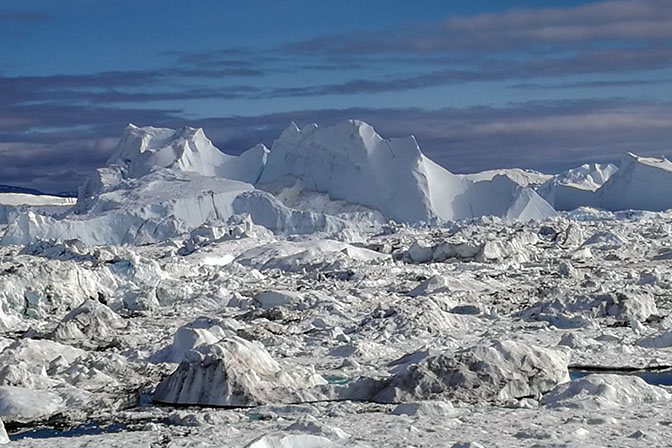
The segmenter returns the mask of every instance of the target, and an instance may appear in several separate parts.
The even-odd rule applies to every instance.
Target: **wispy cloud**
[[[393,53],[431,53],[464,50],[496,51],[513,50],[542,44],[565,45],[600,40],[616,40],[639,41],[667,40],[672,38],[672,10],[666,0],[645,0],[639,1],[616,0],[599,2],[570,8],[513,9],[500,13],[493,13],[456,17],[430,23],[406,25],[390,30],[353,34],[321,36],[285,46],[286,49],[301,52],[326,52],[334,54]]]
[[[513,89],[519,89],[528,90],[537,89],[544,90],[567,89],[590,89],[601,88],[624,87],[646,86],[665,85],[672,84],[672,79],[625,79],[621,80],[609,80],[587,81],[566,82],[545,84],[539,83],[521,83],[509,85],[508,88]]]
[[[322,66],[334,68],[353,60],[360,66],[377,67],[367,75],[322,85],[277,89],[275,93],[279,96],[368,93],[410,89],[479,81],[526,80],[537,77],[556,77],[587,74],[619,74],[672,68],[672,9],[665,0],[623,1],[613,0],[566,8],[514,9],[499,13],[454,17],[429,23],[410,24],[391,29],[320,36],[280,47],[279,52],[296,57],[322,59]],[[399,75],[399,67],[404,67],[406,75]],[[408,68],[415,68],[415,73],[409,73]]]

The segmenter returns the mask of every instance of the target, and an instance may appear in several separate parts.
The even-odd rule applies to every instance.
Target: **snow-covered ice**
[[[325,127],[291,125],[268,149],[260,144],[235,157],[221,153],[198,128],[168,129],[129,126],[110,160],[83,183],[76,205],[72,200],[11,196],[0,207],[0,419],[16,447],[123,446],[337,447],[460,446],[667,446],[671,432],[672,334],[672,214],[670,161],[626,155],[621,166],[590,164],[554,176],[512,168],[458,176],[424,156],[414,138],[386,139],[362,121],[351,120]],[[39,439],[40,429],[78,428],[95,424],[97,434]],[[7,441],[0,422],[0,444]]]

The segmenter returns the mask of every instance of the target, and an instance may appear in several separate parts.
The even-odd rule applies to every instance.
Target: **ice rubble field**
[[[628,154],[621,165],[588,165],[554,176],[522,170],[503,170],[455,176],[423,155],[413,138],[383,139],[366,123],[350,121],[326,128],[290,126],[269,149],[259,145],[237,157],[221,154],[199,129],[128,128],[109,162],[85,181],[76,204],[41,198],[0,197],[0,419],[0,442],[19,447],[302,447],[528,447],[669,446],[672,430],[672,324],[672,212],[672,163]]]

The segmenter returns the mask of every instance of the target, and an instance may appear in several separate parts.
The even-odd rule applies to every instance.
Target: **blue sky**
[[[555,172],[590,161],[618,161],[625,151],[654,155],[672,154],[672,10],[666,0],[552,1],[311,1],[164,1],[1,0],[0,9],[0,182],[53,192],[75,189],[89,171],[105,162],[126,124],[203,127],[215,144],[226,152],[238,153],[259,142],[269,145],[290,122],[329,124],[348,117],[370,121],[384,137],[415,134],[425,153],[455,173],[516,166]]]

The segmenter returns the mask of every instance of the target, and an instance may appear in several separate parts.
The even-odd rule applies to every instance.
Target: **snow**
[[[5,429],[4,424],[0,418],[0,444],[5,444],[10,442],[9,438]]]
[[[273,144],[263,173],[259,181],[260,187],[289,176],[301,179],[305,187],[314,191],[328,193],[331,197],[369,206],[380,211],[389,218],[402,222],[431,222],[437,218],[445,220],[479,216],[483,214],[506,215],[508,206],[516,200],[521,191],[518,185],[505,176],[498,176],[495,181],[475,182],[451,173],[423,155],[413,136],[399,139],[384,139],[368,124],[353,119],[325,128],[312,125],[300,129],[295,125],[289,126]],[[540,206],[538,217],[545,216]],[[516,212],[509,217],[516,219]]]
[[[150,127],[139,128],[130,123],[121,138],[114,153],[107,162],[107,171],[115,169],[119,172],[114,173],[124,178],[140,178],[162,168],[174,168],[179,171],[196,173],[206,176],[216,176],[250,183],[254,183],[259,176],[265,162],[267,150],[263,145],[259,145],[236,157],[224,154],[211,143],[202,129],[186,127],[178,130]],[[111,174],[105,171],[105,177]],[[91,191],[89,187],[84,189]]]
[[[568,170],[554,176],[542,185],[538,187],[536,191],[557,210],[572,210],[582,206],[599,206],[599,198],[595,191],[599,189],[618,169],[614,164],[594,164],[585,164],[573,169]]]
[[[398,405],[393,409],[392,413],[396,415],[408,415],[413,416],[417,415],[421,416],[436,417],[440,418],[453,415],[459,413],[449,402],[443,401],[423,401],[421,402],[414,402],[402,403]]]
[[[367,123],[351,120],[323,129],[314,124],[301,129],[292,124],[274,143],[269,154],[266,166],[259,181],[260,186],[290,176],[301,178],[305,186],[314,191],[329,193],[332,197],[377,208],[385,215],[400,221],[428,221],[434,217],[427,192],[428,185],[423,190],[423,183],[432,182],[427,176],[422,154],[414,138],[383,140]]]
[[[613,165],[588,164],[555,176],[536,190],[539,194],[558,210],[572,210],[582,207],[595,207],[613,211],[633,209],[642,210],[660,211],[672,208],[672,201],[666,193],[672,185],[672,162],[665,159],[638,156],[629,152],[623,159],[618,169]]]
[[[491,180],[497,176],[502,175],[507,177],[522,187],[541,185],[555,176],[532,170],[526,170],[518,168],[511,168],[509,169],[497,169],[484,171],[476,173],[459,175],[463,178],[473,181],[484,181]]]
[[[51,335],[55,340],[63,342],[91,344],[91,343],[104,344],[108,343],[119,331],[124,329],[127,325],[118,314],[105,305],[93,299],[89,299],[67,314],[53,331]]]
[[[163,403],[229,406],[250,406],[268,403],[307,401],[316,399],[308,390],[317,385],[327,383],[321,376],[307,370],[296,369],[283,369],[262,346],[235,336],[210,345],[206,345],[188,352],[176,371],[158,385],[154,395],[155,400]]]
[[[48,416],[63,408],[65,404],[59,396],[51,392],[18,387],[4,386],[0,386],[0,416],[7,420],[10,418],[17,421],[26,420],[37,419]]]
[[[201,328],[194,328],[186,326],[178,329],[174,336],[174,340],[171,346],[165,348],[149,358],[150,362],[166,362],[179,363],[185,360],[188,352],[203,345],[210,345],[215,343],[220,339],[207,329]]]
[[[624,157],[619,170],[598,190],[600,198],[600,206],[608,210],[617,210],[634,209],[659,211],[672,208],[672,198],[667,193],[672,186],[672,162],[665,159],[659,159],[643,157],[630,153]]]
[[[556,212],[532,190],[549,176],[518,170],[501,170],[456,176],[425,157],[412,137],[386,140],[363,122],[350,121],[327,127],[289,128],[269,150],[259,145],[237,157],[220,153],[199,129],[128,128],[115,156],[83,186],[76,208],[50,214],[32,206],[12,215],[0,246],[0,408],[11,437],[42,426],[61,425],[76,428],[85,421],[100,423],[101,434],[11,441],[16,447],[123,446],[376,446],[667,446],[671,416],[669,387],[652,384],[670,379],[666,367],[672,365],[671,251],[672,215],[671,211],[605,210],[599,201],[617,194],[637,205],[653,205],[665,196],[650,181],[666,186],[671,163],[630,155],[619,171],[595,164],[554,177],[555,186],[584,192],[596,201],[569,212]],[[576,369],[595,373],[569,382]],[[104,432],[111,423],[119,424],[119,433]],[[649,384],[627,372],[637,369]]]
[[[248,214],[253,222],[276,233],[289,234],[360,232],[381,225],[385,220],[377,212],[399,222],[417,223],[495,215],[514,220],[541,219],[555,215],[555,211],[531,189],[522,187],[505,175],[477,182],[452,174],[423,155],[414,138],[384,139],[368,124],[353,119],[323,129],[313,125],[300,129],[292,125],[275,141],[271,151],[259,144],[238,156],[226,155],[214,147],[201,129],[185,128],[177,130],[129,125],[107,165],[98,169],[80,189],[76,205],[62,216],[52,217],[28,211],[11,220],[0,244],[24,244],[40,240],[62,240],[76,238],[88,244],[140,244],[174,238],[209,223],[226,221],[235,215]]]
[[[440,398],[474,403],[483,400],[506,400],[512,398],[520,398],[546,392],[558,383],[570,380],[567,369],[568,358],[563,352],[544,349],[512,341],[500,341],[492,343],[482,343],[454,353],[447,353],[429,357],[403,371],[384,383],[382,388],[374,392],[374,400],[394,403],[402,400]]]
[[[13,218],[16,215],[29,210],[37,211],[44,214],[53,215],[62,213],[75,204],[76,200],[70,197],[64,197],[23,193],[0,193],[0,225],[9,223]]]
[[[30,366],[34,369],[46,368],[52,360],[60,356],[70,363],[79,357],[84,355],[85,352],[74,347],[49,340],[42,340],[26,338],[17,341],[5,348],[0,354],[0,363],[3,365],[17,364],[22,362]]]
[[[667,401],[671,399],[672,395],[663,388],[647,384],[644,380],[636,376],[628,375],[604,374],[594,374],[560,385],[543,397],[542,403],[550,407],[570,407],[591,410],[598,410],[608,407],[632,406],[638,403],[650,401]]]
[[[245,448],[336,448],[341,445],[335,443],[324,437],[307,434],[280,434],[272,435],[265,435],[245,446]]]
[[[667,331],[656,334],[644,337],[637,342],[637,345],[644,347],[659,348],[672,347],[672,332]]]

